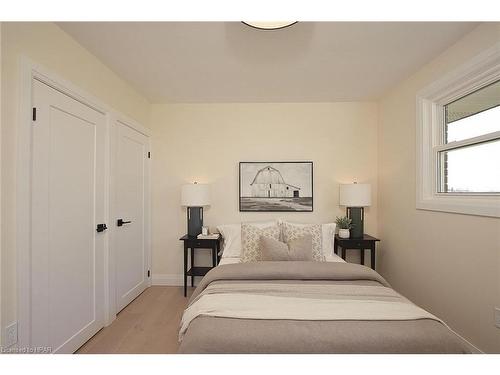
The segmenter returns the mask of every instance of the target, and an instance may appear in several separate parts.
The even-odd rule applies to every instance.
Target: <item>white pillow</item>
[[[325,258],[326,262],[334,262],[345,263],[345,259],[344,261],[342,258],[335,254],[331,254],[333,255],[327,255]],[[234,257],[233,259],[235,259]]]
[[[322,224],[322,247],[323,255],[326,257],[334,255],[334,238],[336,227],[336,223],[328,223],[326,224]]]
[[[223,238],[223,247],[222,258],[238,258],[242,256],[241,224],[231,224],[221,225],[217,226],[218,231],[220,232]],[[267,222],[262,222],[248,223],[261,229],[276,225],[279,222],[275,221],[269,221]]]
[[[326,224],[322,224],[322,252],[324,256],[329,256],[334,254],[334,236],[336,228],[336,223],[328,223]],[[281,222],[285,223],[286,222],[298,226],[308,226],[312,224],[304,223],[292,223],[284,220]]]
[[[241,224],[230,224],[226,225],[221,225],[217,226],[218,231],[221,233],[223,240],[222,258],[227,258],[240,257],[242,248],[241,241]]]

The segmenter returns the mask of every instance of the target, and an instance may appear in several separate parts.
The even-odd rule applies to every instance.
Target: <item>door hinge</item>
[[[148,158],[151,158],[151,154],[152,153],[148,152]]]
[[[150,275],[150,270],[148,270],[147,272],[147,276],[149,279]]]
[[[32,109],[32,121],[36,121],[37,114],[37,110],[34,106]]]

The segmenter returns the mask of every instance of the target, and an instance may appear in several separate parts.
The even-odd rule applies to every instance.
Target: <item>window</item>
[[[433,83],[417,94],[417,209],[423,209],[488,216],[500,217],[500,49],[496,45],[455,71]]]
[[[439,193],[500,193],[500,80],[489,85],[456,100],[444,106],[443,137],[443,144],[437,147],[439,166]]]

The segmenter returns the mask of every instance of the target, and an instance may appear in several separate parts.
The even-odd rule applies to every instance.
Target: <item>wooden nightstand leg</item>
[[[365,249],[361,249],[360,251],[361,265],[364,265],[365,263]]]
[[[220,251],[220,242],[217,242],[216,249],[216,265],[218,265],[220,261],[219,255]]]
[[[334,236],[334,254],[337,255],[338,253],[338,245],[337,240]]]
[[[217,263],[217,247],[215,244],[212,248],[212,259],[213,267],[216,267]]]
[[[346,248],[342,247],[341,246],[341,251],[342,259],[345,260],[346,258]]]
[[[376,260],[375,247],[375,243],[373,243],[371,247],[371,267],[374,271],[375,270]]]
[[[191,248],[191,268],[195,267],[194,266],[194,248]],[[192,275],[191,278],[191,286],[194,287],[194,275]]]
[[[184,245],[184,296],[187,297],[187,271],[188,253],[188,248],[186,242]]]

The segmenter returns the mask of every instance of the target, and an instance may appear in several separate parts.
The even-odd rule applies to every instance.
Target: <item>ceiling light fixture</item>
[[[285,22],[273,21],[275,22],[255,21],[250,22],[248,21],[242,21],[245,25],[250,26],[250,27],[262,30],[273,30],[282,29],[293,25],[297,23],[298,21],[289,22]]]

